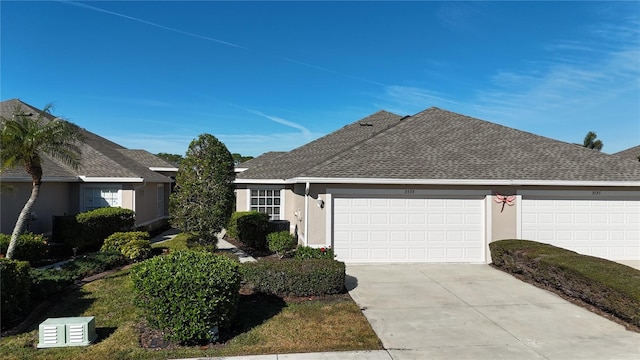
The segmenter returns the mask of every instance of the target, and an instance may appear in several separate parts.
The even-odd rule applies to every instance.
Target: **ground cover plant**
[[[551,290],[593,306],[597,309],[613,316],[635,329],[640,329],[640,270],[611,261],[595,257],[578,254],[572,251],[541,243],[523,240],[503,240],[490,243],[493,264],[498,268],[518,276],[538,286]]]

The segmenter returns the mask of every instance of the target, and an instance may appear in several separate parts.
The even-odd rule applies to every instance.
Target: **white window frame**
[[[81,212],[83,212],[107,206],[98,206],[100,207],[87,206],[86,195],[88,189],[98,189],[101,191],[106,189],[113,190],[113,189],[117,190],[115,202],[113,203],[109,203],[109,207],[122,207],[122,184],[111,184],[92,183],[90,184],[84,184],[80,186],[80,205],[79,207]]]
[[[277,218],[274,217],[272,213],[270,216],[270,220],[284,220],[285,209],[284,204],[284,194],[285,190],[282,186],[264,185],[265,186],[249,187],[248,189],[247,204],[247,208],[250,212],[254,208],[267,207],[274,208],[279,207],[279,214],[277,214]],[[253,191],[273,191],[276,190],[280,192],[279,199],[280,204],[276,205],[270,204],[272,205],[263,204],[265,205],[252,205],[251,201]],[[264,195],[265,200],[268,195]]]

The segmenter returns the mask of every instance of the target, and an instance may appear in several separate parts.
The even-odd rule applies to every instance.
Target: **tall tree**
[[[594,149],[600,151],[602,150],[604,143],[600,140],[596,140],[597,136],[596,132],[590,131],[589,131],[585,137],[583,142],[583,146],[590,149]]]
[[[173,225],[184,231],[198,232],[201,241],[206,244],[217,244],[216,236],[228,222],[235,208],[234,179],[235,181],[234,162],[232,156],[224,144],[212,135],[208,134],[202,134],[191,142],[177,174],[175,191],[170,195],[170,213]]]
[[[11,259],[14,255],[17,239],[24,229],[29,215],[39,194],[43,176],[42,163],[42,156],[46,154],[74,168],[78,168],[81,150],[79,146],[83,139],[79,127],[61,118],[50,119],[52,105],[47,105],[42,112],[36,114],[26,113],[19,107],[15,108],[11,118],[0,117],[0,158],[3,170],[22,165],[32,179],[32,188],[30,196],[20,213],[16,222],[7,251],[6,257]]]
[[[156,156],[169,162],[177,166],[179,166],[183,159],[182,155],[177,154],[161,153],[157,153]]]
[[[232,156],[234,160],[235,165],[237,165],[241,163],[254,158],[253,156],[242,156],[241,154],[237,153],[233,153]]]

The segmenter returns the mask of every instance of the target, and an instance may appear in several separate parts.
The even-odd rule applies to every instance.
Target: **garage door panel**
[[[601,257],[613,260],[626,260],[637,259],[640,251],[640,201],[636,200],[614,199],[593,200],[589,199],[567,199],[563,200],[539,199],[528,199],[523,196],[521,207],[521,220],[522,238],[548,243],[584,254]]]
[[[337,197],[333,203],[334,249],[339,260],[354,262],[482,262],[484,241],[483,231],[483,198],[469,199],[425,198],[379,198],[381,197],[351,199]]]

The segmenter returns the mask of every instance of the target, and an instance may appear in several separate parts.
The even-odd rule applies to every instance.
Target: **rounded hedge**
[[[215,338],[214,328],[224,329],[229,327],[236,311],[238,301],[241,278],[238,262],[225,257],[201,251],[179,251],[144,261],[132,269],[131,275],[136,295],[136,303],[145,310],[147,320],[153,326],[164,331],[167,340],[188,344],[196,344],[211,341]]]

